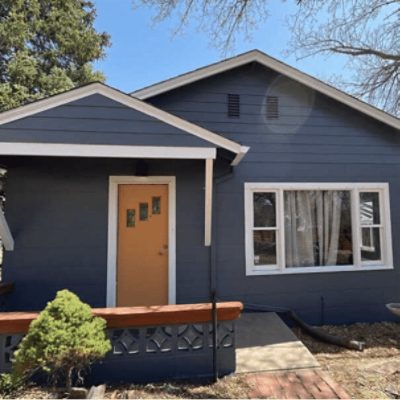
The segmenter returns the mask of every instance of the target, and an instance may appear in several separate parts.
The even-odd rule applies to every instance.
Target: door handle
[[[168,245],[163,245],[163,249],[158,252],[158,255],[162,256],[163,255],[167,254],[168,252]]]

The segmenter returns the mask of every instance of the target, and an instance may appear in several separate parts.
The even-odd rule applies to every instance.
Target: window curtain
[[[286,261],[286,267],[302,267],[313,266],[336,265],[337,261],[340,227],[342,200],[341,191],[284,191],[285,225]]]

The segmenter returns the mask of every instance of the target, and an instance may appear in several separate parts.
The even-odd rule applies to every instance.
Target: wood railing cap
[[[195,304],[167,305],[142,307],[93,308],[94,315],[104,318],[107,322],[107,328],[123,328],[139,326],[150,326],[180,324],[189,324],[207,322],[211,321],[212,317],[212,303],[197,303]],[[9,333],[26,333],[30,324],[40,314],[37,312],[0,312],[0,334]],[[217,319],[221,321],[234,320],[238,318],[243,308],[242,302],[221,302],[217,304]]]

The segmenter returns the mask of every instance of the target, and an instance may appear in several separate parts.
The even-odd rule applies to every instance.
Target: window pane
[[[362,233],[361,256],[361,261],[363,262],[380,261],[381,259],[380,227],[376,227],[372,228],[369,227],[361,229]]]
[[[285,244],[286,264],[287,268],[320,266],[353,265],[351,213],[351,199],[349,191],[340,191],[330,190],[328,191],[284,191]]]
[[[360,195],[360,221],[361,225],[366,226],[374,224],[380,224],[379,196],[379,192],[361,192]]]
[[[276,231],[270,230],[266,231],[253,231],[254,247],[254,265],[274,265],[277,263],[276,252]]]
[[[373,248],[373,229],[368,227],[361,229],[361,248],[364,249],[369,249]]]
[[[267,192],[265,193],[253,193],[254,215],[254,227],[276,227],[276,210],[275,206],[276,198],[276,193]]]

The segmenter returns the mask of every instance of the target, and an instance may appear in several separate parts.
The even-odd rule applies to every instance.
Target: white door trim
[[[109,183],[108,222],[108,242],[107,265],[107,296],[106,301],[107,307],[116,307],[117,262],[118,208],[118,185],[123,184],[168,184],[168,192],[169,196],[168,201],[169,206],[168,213],[168,246],[169,250],[168,255],[168,304],[176,304],[176,181],[175,176],[151,176],[147,177],[127,176],[109,176]]]

